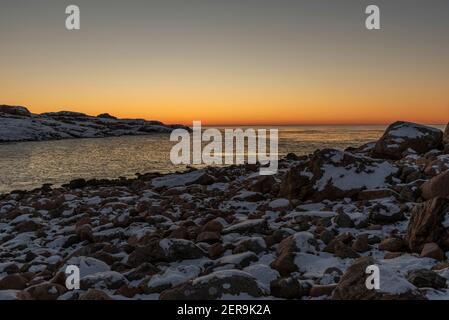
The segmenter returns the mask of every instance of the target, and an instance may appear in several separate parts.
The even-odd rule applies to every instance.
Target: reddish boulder
[[[422,195],[421,195],[424,199],[429,200],[436,197],[449,197],[449,170],[448,170],[432,178],[426,182],[421,186]]]
[[[449,199],[443,198],[435,198],[426,202],[416,205],[412,211],[412,214],[408,226],[406,240],[411,251],[420,253],[426,243],[434,242],[444,249],[448,248],[448,244],[447,241],[448,237],[446,229],[443,223],[446,215],[449,211]]]

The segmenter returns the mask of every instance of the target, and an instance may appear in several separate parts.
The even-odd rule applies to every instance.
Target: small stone
[[[423,248],[420,255],[421,257],[425,257],[432,258],[438,260],[444,260],[445,256],[444,253],[438,245],[439,244],[433,243],[426,243]]]

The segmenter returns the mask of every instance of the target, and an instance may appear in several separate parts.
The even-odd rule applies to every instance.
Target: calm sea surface
[[[143,173],[157,171],[166,173],[185,168],[185,166],[175,166],[170,162],[169,153],[174,143],[169,141],[169,135],[158,135],[132,136],[95,139],[81,139],[39,142],[27,142],[11,144],[0,144],[0,193],[20,189],[32,189],[46,183],[58,185],[77,178],[103,178],[134,177],[136,173]],[[293,126],[279,128],[279,155],[283,156],[290,152],[300,155],[307,154],[321,148],[332,148],[343,149],[350,146],[357,146],[378,139],[385,130],[385,126]],[[443,125],[437,128],[444,129]]]

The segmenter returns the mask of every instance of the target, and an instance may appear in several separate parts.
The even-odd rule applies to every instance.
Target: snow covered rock
[[[30,113],[25,107],[14,107],[1,105],[0,108],[0,142],[36,141],[75,138],[87,138],[104,137],[128,135],[143,135],[151,133],[170,133],[175,129],[182,126],[172,125],[165,125],[157,121],[148,121],[141,119],[115,119],[111,117],[96,117],[90,116],[80,113],[67,111],[46,113],[38,115]]]
[[[225,270],[221,271],[217,271],[208,275],[197,278],[186,283],[165,291],[161,293],[160,298],[162,300],[204,300],[227,299],[232,298],[237,299],[241,296],[248,298],[257,298],[267,294],[267,289],[250,274],[239,270]]]
[[[317,150],[309,159],[290,169],[282,181],[280,194],[290,199],[321,201],[325,199],[333,200],[354,197],[361,191],[367,189],[382,189],[388,187],[394,175],[398,170],[397,166],[387,161],[380,161],[367,157],[337,150],[331,149]]]
[[[416,287],[396,272],[386,265],[382,265],[377,262],[371,257],[363,257],[358,259],[347,269],[334,291],[332,298],[336,300],[381,300],[423,299],[422,295],[418,292]],[[367,274],[365,269],[370,265],[378,265],[380,272],[380,290],[369,290],[366,285]]]
[[[16,106],[0,105],[0,118],[2,113],[5,114],[16,116],[23,116],[27,117],[31,116],[31,114],[27,108],[20,106]]]
[[[442,145],[442,140],[443,134],[441,130],[434,128],[414,123],[398,121],[390,125],[386,130],[383,136],[377,142],[373,152],[373,156],[385,159],[401,159],[406,155],[405,152],[414,152],[420,154],[425,153],[433,149],[440,148]]]
[[[161,240],[154,240],[144,246],[137,247],[128,257],[128,263],[132,266],[138,267],[141,263],[157,261],[164,261],[171,262],[188,259],[195,259],[203,257],[205,254],[203,250],[191,241],[183,239],[171,239],[165,238]]]

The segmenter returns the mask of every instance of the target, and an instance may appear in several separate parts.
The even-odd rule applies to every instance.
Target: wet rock
[[[430,127],[408,122],[403,122],[399,121],[392,124],[387,128],[383,136],[378,141],[375,146],[373,153],[373,156],[386,159],[402,159],[406,151],[410,149],[418,154],[422,154],[441,146],[443,134],[440,130]]]
[[[418,269],[420,270],[415,270],[408,272],[407,277],[408,281],[414,285],[419,288],[430,288],[439,289],[447,287],[445,278],[439,275],[435,271],[424,269]]]
[[[208,275],[203,276],[162,292],[160,296],[160,300],[212,300],[221,298],[224,296],[237,296],[242,294],[246,294],[252,297],[257,298],[267,294],[266,290],[257,280],[247,273],[239,270],[225,270],[221,271],[217,271]]]

